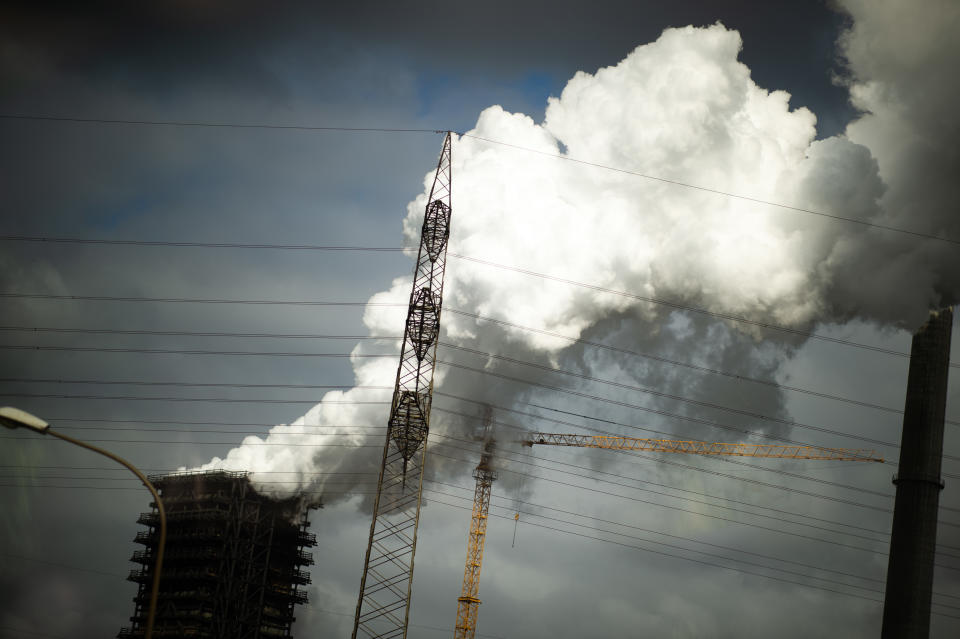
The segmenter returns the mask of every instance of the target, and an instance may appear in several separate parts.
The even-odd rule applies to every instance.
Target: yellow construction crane
[[[606,435],[591,435],[533,432],[522,443],[527,446],[543,445],[635,451],[667,452],[711,456],[728,456],[791,459],[884,462],[873,450],[833,448],[798,445],[719,443],[696,441],[640,438]],[[459,599],[454,639],[474,639],[480,603],[478,592],[488,514],[493,482],[497,477],[492,469],[493,441],[490,435],[491,415],[489,409],[485,417],[484,452],[474,474],[476,485],[462,592]]]
[[[473,474],[476,484],[462,590],[458,602],[455,629],[455,639],[474,639],[479,610],[480,601],[478,597],[479,583],[492,487],[496,474],[492,467],[494,443],[492,436],[492,411],[488,406],[484,418],[484,448],[480,461]]]
[[[633,451],[645,451],[679,453],[709,456],[728,456],[839,461],[870,461],[883,463],[884,459],[877,456],[874,450],[833,448],[798,445],[721,443],[684,440],[652,439],[605,435],[587,435],[534,432],[522,443],[527,446],[544,445],[594,448]]]

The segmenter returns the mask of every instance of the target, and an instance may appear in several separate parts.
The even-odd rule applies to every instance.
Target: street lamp
[[[103,455],[121,464],[133,472],[151,493],[157,506],[160,523],[160,536],[158,544],[149,606],[144,639],[152,639],[154,621],[156,610],[159,584],[166,538],[166,516],[164,506],[156,489],[143,473],[126,460],[110,452],[60,433],[51,430],[47,422],[29,413],[13,407],[1,407],[0,412],[0,423],[8,428],[15,429],[19,427],[24,427],[35,431],[41,434],[47,434]]]

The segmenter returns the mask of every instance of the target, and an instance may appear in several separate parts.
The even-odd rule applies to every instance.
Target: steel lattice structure
[[[877,457],[874,450],[858,449],[828,448],[798,445],[723,443],[680,440],[650,439],[613,436],[547,433],[535,432],[523,443],[529,446],[538,445],[566,446],[635,451],[646,451],[680,453],[710,456],[730,456],[841,461],[867,461],[884,462],[883,458]]]
[[[494,442],[491,436],[492,422],[492,413],[488,406],[484,421],[484,449],[480,461],[473,474],[476,484],[462,590],[458,602],[457,614],[455,626],[455,639],[474,639],[479,610],[480,601],[478,594],[489,508],[492,490],[492,484],[496,477],[492,464]]]
[[[406,637],[421,500],[423,470],[426,457],[426,442],[429,426],[435,356],[440,324],[443,284],[451,215],[451,133],[447,131],[425,212],[394,393],[392,401],[369,538],[352,636],[388,639]]]
[[[308,522],[300,499],[277,501],[256,492],[244,472],[208,471],[180,473],[149,478],[159,491],[167,513],[168,533],[153,637],[175,639],[290,639],[295,605],[308,601],[304,588],[311,580],[304,567],[314,561],[304,549],[316,545],[316,536],[306,532]],[[154,503],[154,510],[141,514],[138,521],[150,528],[137,534],[134,541],[146,547],[134,553],[131,560],[143,566],[130,572],[129,579],[139,584],[131,627],[120,630],[118,639],[138,639],[145,636],[146,617],[159,536],[159,516]]]

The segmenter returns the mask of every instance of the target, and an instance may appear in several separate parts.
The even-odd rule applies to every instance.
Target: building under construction
[[[245,473],[214,471],[199,473],[182,473],[150,478],[161,495],[167,518],[167,535],[153,636],[166,639],[253,639],[290,637],[295,605],[307,602],[306,593],[300,588],[311,581],[303,567],[312,563],[312,556],[303,550],[316,544],[314,535],[307,533],[306,509],[301,499],[277,501],[255,492]],[[131,627],[122,629],[117,639],[132,639],[144,636],[159,535],[159,516],[154,502],[152,511],[141,514],[138,521],[149,528],[137,534],[134,541],[145,548],[134,552],[132,560],[142,566],[130,572],[129,579],[139,584]]]

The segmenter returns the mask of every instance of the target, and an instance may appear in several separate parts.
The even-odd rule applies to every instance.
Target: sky
[[[107,447],[152,475],[201,466],[248,470],[261,491],[282,496],[303,489],[325,502],[309,516],[317,538],[308,604],[297,608],[294,636],[349,637],[369,530],[371,502],[413,266],[407,247],[415,246],[444,131],[454,131],[451,239],[409,637],[450,635],[461,585],[482,416],[492,406],[497,468],[480,590],[480,637],[658,637],[867,637],[879,634],[910,337],[931,310],[960,302],[960,217],[956,215],[960,89],[948,80],[960,59],[960,9],[948,2],[742,2],[625,2],[353,3],[336,7],[209,0],[132,8],[124,3],[5,4],[0,11],[0,151],[5,213],[0,219],[1,403],[29,410],[67,434]],[[104,637],[127,625],[137,587],[125,579],[149,496],[131,475],[90,453],[31,433],[4,431],[0,448],[0,637]],[[888,463],[719,459],[519,446],[528,431],[872,448]],[[960,386],[954,373],[949,388],[931,637],[953,637],[960,627]]]

